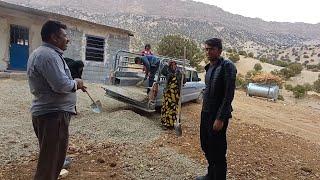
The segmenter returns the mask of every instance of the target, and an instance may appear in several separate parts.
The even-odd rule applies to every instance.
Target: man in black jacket
[[[235,65],[229,60],[227,60],[220,56],[222,51],[222,44],[221,39],[213,38],[205,41],[205,48],[207,57],[210,63],[204,67],[206,71],[205,80],[206,87],[204,91],[204,97],[201,115],[200,134],[201,146],[209,165],[207,175],[195,178],[198,180],[222,180],[226,179],[227,167],[226,156],[227,146],[226,133],[229,120],[231,117],[232,108],[231,104],[234,97],[236,75],[237,71]]]

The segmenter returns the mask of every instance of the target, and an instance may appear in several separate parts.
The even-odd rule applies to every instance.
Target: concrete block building
[[[129,50],[130,38],[133,33],[127,30],[108,26],[59,14],[40,10],[0,1],[0,71],[25,71],[29,54],[42,43],[40,33],[43,23],[50,19],[61,21],[69,27],[67,31],[70,42],[67,49],[64,54],[65,57],[83,61],[85,65],[83,73],[83,79],[93,82],[106,83],[109,78],[110,72],[113,68],[114,58],[118,50]]]

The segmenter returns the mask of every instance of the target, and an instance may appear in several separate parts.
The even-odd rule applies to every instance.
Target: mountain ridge
[[[6,2],[18,3],[44,10],[75,17],[83,16],[92,21],[111,26],[127,29],[134,31],[136,35],[133,40],[133,47],[140,46],[146,42],[157,43],[165,34],[181,34],[196,40],[197,42],[201,42],[205,39],[214,36],[222,38],[227,44],[239,46],[245,42],[252,41],[258,44],[272,46],[291,46],[319,38],[320,36],[320,23],[316,24],[280,22],[268,22],[258,18],[251,18],[227,12],[216,6],[189,0],[184,1],[178,0],[117,0],[119,1],[107,0],[102,1],[96,0],[62,0],[58,1],[50,0],[7,0]]]

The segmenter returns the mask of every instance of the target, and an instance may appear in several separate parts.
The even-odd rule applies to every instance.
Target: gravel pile
[[[87,84],[89,92],[93,99],[101,101],[103,108],[102,113],[98,114],[94,113],[90,108],[91,100],[86,94],[80,91],[77,94],[78,98],[77,109],[79,113],[72,118],[70,126],[70,135],[76,137],[86,137],[88,143],[103,142],[110,141],[114,143],[148,143],[159,137],[161,130],[159,122],[155,122],[135,112],[125,104],[107,97],[104,91],[99,84]],[[0,79],[0,89],[1,93],[0,98],[0,127],[0,166],[16,160],[23,160],[23,158],[37,152],[38,148],[38,143],[33,130],[30,112],[29,112],[32,96],[29,91],[29,88],[26,80]]]
[[[0,79],[0,93],[1,91],[0,100],[0,153],[0,165],[6,164],[13,161],[23,157],[28,156],[38,148],[36,137],[34,134],[29,111],[29,107],[31,103],[31,97],[28,86],[25,80]]]
[[[94,113],[90,108],[91,100],[86,94],[79,91],[77,94],[78,98],[77,109],[79,114],[72,117],[70,128],[70,133],[72,141],[77,139],[82,141],[86,144],[99,144],[107,142],[126,146],[128,151],[125,151],[120,157],[125,164],[124,168],[127,176],[133,179],[174,179],[190,179],[194,178],[195,174],[204,174],[206,169],[205,167],[198,163],[168,147],[156,147],[160,149],[152,149],[154,142],[161,137],[162,130],[160,125],[159,114],[149,114],[135,111],[130,107],[123,103],[119,102],[104,95],[105,93],[99,84],[87,84],[89,92],[94,100],[100,100],[103,107],[102,112],[98,114]],[[0,153],[0,166],[16,161],[21,162],[28,162],[31,155],[37,153],[38,149],[38,145],[36,137],[33,131],[29,110],[32,97],[29,92],[27,81],[19,80],[6,79],[0,81],[0,89],[2,93],[0,100],[1,107],[0,110]],[[78,142],[74,147],[79,146]]]
[[[91,117],[89,113],[85,115],[80,118],[74,118],[71,124],[71,134],[85,136],[91,142],[103,142],[110,141],[114,143],[147,143],[152,141],[158,138],[161,131],[160,127],[155,125],[152,121],[130,110],[121,110],[113,112],[106,112],[99,114],[92,114]]]

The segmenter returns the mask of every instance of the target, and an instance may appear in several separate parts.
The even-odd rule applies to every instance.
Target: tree
[[[257,71],[261,71],[262,69],[262,67],[260,63],[256,63],[254,66],[254,70]]]
[[[315,92],[320,93],[320,78],[313,83],[313,88]]]
[[[190,65],[200,71],[201,69],[200,62],[205,59],[205,55],[204,53],[197,45],[193,40],[183,37],[179,35],[168,35],[163,37],[159,43],[157,49],[157,53],[158,51],[159,55],[177,58],[182,59],[184,55],[184,47],[186,47],[186,58],[190,61]]]
[[[303,66],[299,63],[292,63],[294,64],[290,64],[288,67],[288,69],[292,70],[295,75],[296,75],[300,74],[303,68]]]

